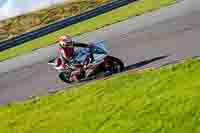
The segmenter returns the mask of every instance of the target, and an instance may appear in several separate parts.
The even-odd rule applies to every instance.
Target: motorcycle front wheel
[[[60,72],[58,76],[60,80],[66,83],[71,83],[69,79],[70,73],[62,72],[61,73]]]

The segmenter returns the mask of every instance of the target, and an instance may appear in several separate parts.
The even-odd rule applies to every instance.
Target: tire
[[[98,79],[109,76],[113,74],[119,73],[124,71],[125,69],[124,64],[121,60],[117,58],[112,56],[109,56],[105,58],[103,63],[101,64],[97,67],[96,68],[92,73],[87,76],[87,79]],[[110,67],[107,69],[105,66],[105,64],[109,64]],[[107,70],[110,69],[109,73],[106,72],[106,70]]]
[[[121,60],[117,58],[112,56],[108,56],[105,60],[105,61],[108,65],[109,67],[104,69],[108,70],[109,68],[110,74],[107,75],[111,75],[117,73],[123,72],[125,69],[124,64]]]
[[[69,80],[69,74],[65,73],[66,72],[61,72],[58,76],[60,80],[66,83],[71,83]]]
[[[124,63],[120,60],[117,58],[115,58],[113,62],[113,65],[114,73],[119,73],[124,71],[125,67],[124,68]]]

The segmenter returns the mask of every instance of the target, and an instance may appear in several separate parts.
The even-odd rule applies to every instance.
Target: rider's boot
[[[70,77],[70,81],[75,82],[79,82],[78,76],[80,75],[81,69],[78,69],[72,72]]]

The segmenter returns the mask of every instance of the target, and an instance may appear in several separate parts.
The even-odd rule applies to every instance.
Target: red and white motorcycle
[[[108,54],[108,50],[107,50],[102,42],[96,42],[90,51],[92,52],[95,60],[85,66],[81,65],[80,61],[81,62],[85,60],[89,60],[88,52],[88,48],[81,48],[75,51],[75,56],[74,54],[73,60],[70,61],[65,64],[65,69],[57,69],[57,70],[59,73],[59,78],[63,81],[68,83],[72,83],[73,81],[72,75],[73,77],[74,75],[73,73],[78,70],[80,71],[78,72],[80,73],[76,74],[76,79],[78,79],[78,81],[82,81],[90,79],[94,79],[107,76],[110,75],[124,71],[124,63],[119,59],[113,56],[111,56]],[[55,66],[55,62],[54,64],[55,59],[48,61],[48,64]]]

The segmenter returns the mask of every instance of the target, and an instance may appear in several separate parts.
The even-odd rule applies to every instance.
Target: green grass
[[[60,30],[34,40],[27,42],[22,45],[0,52],[0,61],[5,60],[12,57],[30,52],[34,49],[44,47],[52,44],[56,41],[58,37],[64,34],[73,35],[71,36],[79,35],[85,32],[89,32],[107,25],[115,23],[126,19],[131,16],[134,16],[142,14],[145,12],[154,10],[162,7],[163,6],[169,5],[175,3],[175,0],[139,0],[139,1],[120,8],[107,13],[93,18],[83,22],[70,26]]]
[[[200,60],[196,59],[192,59],[179,64],[166,66],[155,70],[147,70],[135,72],[130,72],[115,76],[107,80],[96,81],[80,87],[68,90],[63,90],[51,95],[33,99],[22,103],[14,104],[0,108],[0,132],[3,133],[97,133],[95,132],[102,133],[200,133],[200,82],[199,78],[200,72]]]

